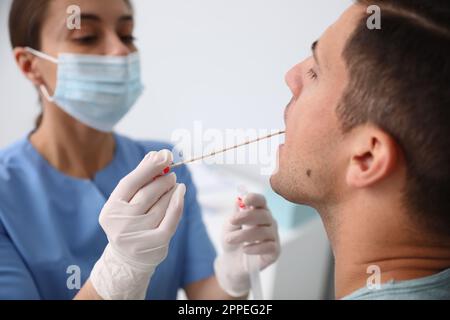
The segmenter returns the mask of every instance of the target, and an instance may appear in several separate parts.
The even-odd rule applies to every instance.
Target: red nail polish
[[[240,197],[238,197],[238,204],[241,209],[244,209],[246,206],[244,203],[242,198]]]
[[[153,181],[156,180],[156,179],[161,177],[165,175],[170,172],[170,167],[166,167],[163,171],[163,173],[157,176],[153,179]]]

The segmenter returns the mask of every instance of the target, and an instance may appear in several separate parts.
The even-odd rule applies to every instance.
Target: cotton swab
[[[285,133],[285,131],[281,130],[278,132],[274,133],[251,140],[249,140],[243,143],[238,144],[234,146],[228,147],[221,150],[211,152],[211,153],[193,158],[188,160],[179,162],[171,165],[170,168],[171,169],[187,164],[198,161],[215,156],[240,147],[254,143],[271,138],[272,137],[280,135]]]

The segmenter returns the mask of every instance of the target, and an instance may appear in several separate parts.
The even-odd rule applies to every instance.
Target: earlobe
[[[363,188],[374,184],[389,176],[396,164],[398,155],[397,147],[393,139],[387,134],[378,129],[369,129],[370,135],[363,133],[363,136],[358,139],[353,152],[347,172],[346,181],[349,186],[357,188]]]

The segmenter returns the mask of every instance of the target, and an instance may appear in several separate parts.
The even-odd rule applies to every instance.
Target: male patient
[[[450,2],[446,0],[382,0],[376,1],[358,1],[312,46],[313,56],[294,67],[285,77],[294,97],[285,112],[286,132],[285,144],[279,149],[279,169],[270,179],[274,190],[288,200],[317,208],[330,240],[335,257],[336,298],[357,299],[450,299],[450,33]],[[369,16],[366,10],[372,3],[381,7],[381,30],[370,30],[366,23]],[[381,271],[381,288],[367,286],[368,271]]]

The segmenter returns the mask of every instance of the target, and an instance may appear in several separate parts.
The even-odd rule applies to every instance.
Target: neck
[[[389,196],[378,194],[369,195],[363,192],[352,198],[352,201],[321,212],[327,232],[329,236],[335,257],[335,282],[336,298],[340,299],[361,288],[366,287],[367,283],[373,283],[373,266],[380,269],[380,284],[391,280],[402,281],[425,277],[437,273],[450,267],[450,239],[437,238],[434,233],[422,230],[416,224],[411,222],[410,214],[402,208],[401,194],[393,194]]]
[[[83,179],[92,179],[98,171],[102,169],[110,163],[114,157],[115,141],[113,135],[109,133],[100,132],[90,128],[70,118],[66,115],[59,115],[45,114],[40,125],[37,130],[32,133],[30,137],[30,142],[49,163],[58,170],[70,176]]]

